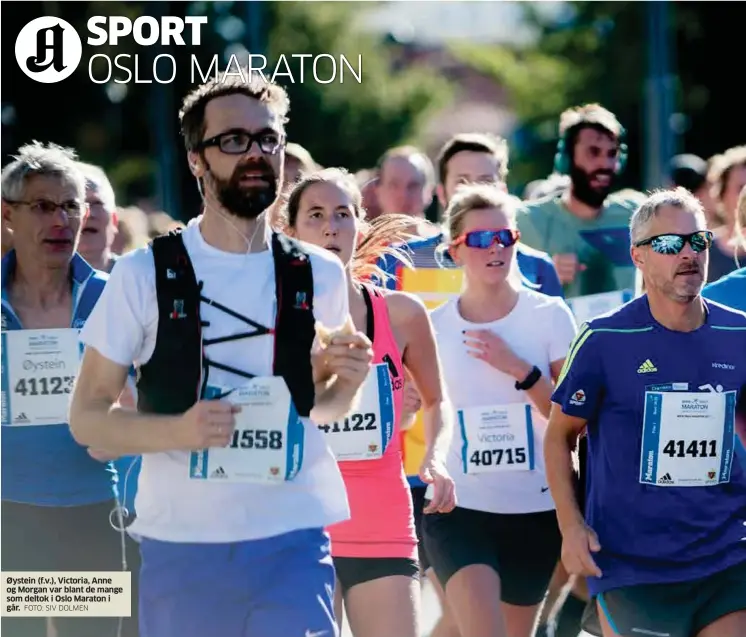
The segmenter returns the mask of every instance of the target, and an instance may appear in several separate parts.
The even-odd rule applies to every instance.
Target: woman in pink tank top
[[[440,369],[432,325],[424,305],[412,295],[380,289],[364,281],[379,273],[373,265],[393,241],[399,240],[412,219],[401,215],[377,219],[369,226],[364,220],[360,191],[352,177],[343,169],[325,169],[301,179],[289,196],[283,220],[288,234],[336,253],[347,267],[351,315],[358,330],[365,330],[374,347],[373,369],[361,390],[359,406],[343,422],[318,424],[337,458],[345,482],[351,513],[350,519],[329,528],[338,585],[335,596],[335,612],[341,627],[343,603],[353,635],[364,637],[418,637],[420,633],[417,546],[410,491],[403,468],[400,435],[405,367],[423,397],[429,446],[422,472],[424,480],[434,483],[436,496],[428,512],[453,510],[455,502],[453,483],[444,466],[444,455],[452,434],[443,405],[444,398]]]

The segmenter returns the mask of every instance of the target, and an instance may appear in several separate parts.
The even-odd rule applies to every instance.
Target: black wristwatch
[[[538,381],[541,378],[542,374],[541,370],[537,367],[535,365],[528,375],[522,382],[516,381],[515,384],[515,389],[525,391],[531,389]]]

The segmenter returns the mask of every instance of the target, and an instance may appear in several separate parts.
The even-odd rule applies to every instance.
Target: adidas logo
[[[213,471],[210,476],[212,478],[226,478],[227,476],[223,468],[219,467]]]
[[[673,480],[669,473],[667,473],[658,479],[658,483],[661,484],[673,484]]]
[[[640,365],[637,371],[638,374],[657,372],[658,371],[654,364],[653,364],[649,358]]]
[[[22,412],[16,416],[15,422],[23,423],[27,423],[30,422],[28,418],[24,412]]]

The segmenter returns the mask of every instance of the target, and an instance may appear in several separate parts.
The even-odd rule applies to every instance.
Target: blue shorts
[[[293,532],[266,539],[223,544],[171,543],[142,538],[141,544],[142,562],[140,580],[140,637],[308,637],[339,637],[333,611],[335,577],[328,536],[321,528]]]

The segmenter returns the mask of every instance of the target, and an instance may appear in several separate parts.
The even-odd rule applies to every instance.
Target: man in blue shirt
[[[2,260],[2,509],[3,526],[2,541],[3,568],[8,571],[113,571],[122,570],[122,537],[110,525],[110,515],[117,509],[113,490],[117,471],[105,459],[74,441],[68,423],[68,404],[80,361],[79,329],[85,324],[107,281],[107,275],[91,268],[76,251],[85,214],[85,181],[70,150],[35,143],[20,148],[17,157],[2,172],[2,220],[13,229],[13,249]],[[57,637],[114,637],[119,620],[103,617],[57,617],[52,620]],[[20,618],[2,617],[2,633],[10,635],[44,635],[48,630],[43,617]]]
[[[746,314],[703,300],[700,293],[707,275],[708,251],[713,242],[700,203],[685,189],[652,193],[631,220],[632,259],[644,277],[646,294],[581,326],[552,399],[554,404],[545,440],[546,469],[563,537],[562,561],[569,573],[587,576],[593,603],[585,629],[597,635],[665,635],[669,637],[742,637],[746,630],[746,464],[734,451],[735,412],[738,395],[746,391]],[[585,512],[580,511],[574,491],[570,457],[576,438],[585,429],[589,437]],[[593,613],[604,631],[593,628]]]
[[[746,267],[742,267],[714,282],[707,285],[701,294],[706,298],[738,310],[746,312]]]
[[[740,261],[742,267],[706,286],[702,294],[707,298],[742,311],[746,311],[746,267],[743,267],[746,259],[746,186],[741,191],[737,205],[735,221],[734,236],[741,238],[741,245],[737,247],[736,256]]]

